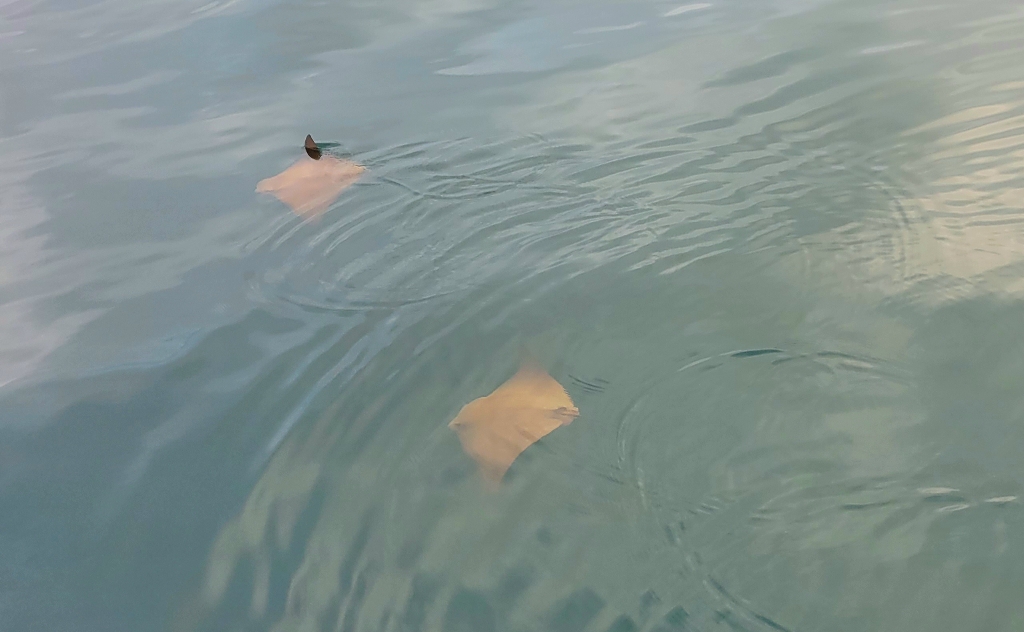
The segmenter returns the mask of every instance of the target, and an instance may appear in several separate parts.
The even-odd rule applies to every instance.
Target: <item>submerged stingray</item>
[[[322,153],[321,149],[308,134],[305,140],[305,151],[309,157],[300,160],[278,175],[258,182],[256,192],[270,193],[289,206],[298,215],[305,218],[320,216],[339,195],[342,191],[352,185],[365,171],[364,167],[353,162]]]
[[[489,395],[477,399],[465,405],[449,425],[458,435],[464,449],[477,463],[489,489],[495,489],[514,460],[528,447],[560,426],[567,425],[580,413],[562,386],[537,364],[528,361],[523,363],[518,372]]]

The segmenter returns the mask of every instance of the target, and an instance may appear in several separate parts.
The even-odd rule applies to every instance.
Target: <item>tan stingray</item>
[[[270,193],[289,206],[299,216],[309,218],[322,215],[343,190],[354,184],[366,168],[353,162],[322,153],[311,137],[307,135],[305,145],[307,157],[300,160],[278,175],[263,180],[258,183],[256,192]]]
[[[477,399],[465,405],[449,425],[457,434],[465,451],[476,461],[487,487],[495,490],[514,460],[528,447],[562,425],[567,425],[579,415],[579,411],[561,385],[536,363],[528,361],[523,363],[517,373],[489,395]]]

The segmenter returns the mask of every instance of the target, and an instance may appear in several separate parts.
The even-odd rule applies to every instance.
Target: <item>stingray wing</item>
[[[522,365],[518,372],[495,391],[491,396],[501,400],[507,408],[519,408],[558,412],[563,424],[569,424],[579,413],[571,399],[562,386],[542,368],[534,363],[528,362]]]
[[[322,214],[338,196],[345,189],[359,179],[365,168],[353,162],[324,154],[319,160],[308,157],[300,160],[278,175],[259,181],[256,192],[270,193],[289,206],[298,215],[305,217],[313,217]]]

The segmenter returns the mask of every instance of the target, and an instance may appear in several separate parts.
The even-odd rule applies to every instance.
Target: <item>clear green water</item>
[[[0,28],[0,629],[7,631],[402,631],[1010,631],[1024,629],[1024,207],[1024,13],[1017,2],[714,0],[707,3],[453,0],[330,2],[267,0],[1,0]],[[488,393],[511,375],[524,348],[532,351],[579,405],[580,417],[521,454],[499,493],[486,493],[447,423],[466,402]],[[306,132],[369,167],[317,222],[304,222],[254,185],[297,159]]]

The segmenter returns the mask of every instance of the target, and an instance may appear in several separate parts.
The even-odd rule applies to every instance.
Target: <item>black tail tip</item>
[[[312,138],[308,133],[305,139],[304,146],[306,152],[311,158],[315,159],[319,159],[321,156],[321,151],[320,149]]]

